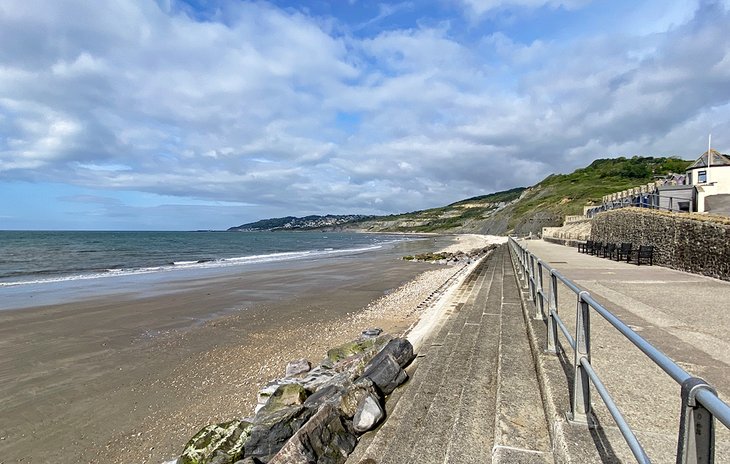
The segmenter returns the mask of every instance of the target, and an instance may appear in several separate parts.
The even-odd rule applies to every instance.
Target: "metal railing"
[[[592,383],[614,420],[637,461],[641,463],[651,462],[644,449],[591,364],[591,345],[590,314],[593,309],[681,386],[681,396],[682,406],[680,415],[676,463],[714,463],[714,447],[715,439],[714,418],[730,429],[730,406],[719,399],[714,388],[701,378],[692,376],[620,320],[584,291],[554,268],[538,258],[510,236],[509,243],[517,264],[517,274],[535,307],[535,318],[547,321],[547,345],[546,352],[558,355],[558,333],[562,333],[574,352],[573,394],[570,409],[566,414],[570,421],[589,425],[593,423],[590,396]],[[575,331],[572,335],[558,313],[558,282],[575,293],[577,302]],[[545,274],[549,275],[547,293],[543,284]]]
[[[694,199],[685,197],[662,195],[655,193],[639,193],[604,202],[600,205],[587,209],[585,213],[588,218],[593,218],[597,214],[601,212],[628,207],[635,207],[653,209],[674,212],[692,212]]]

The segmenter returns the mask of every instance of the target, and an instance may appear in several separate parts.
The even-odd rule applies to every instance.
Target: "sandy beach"
[[[402,261],[398,257],[415,252],[444,249],[465,251],[483,246],[491,241],[478,236],[436,237],[397,245],[391,249],[351,257],[265,266],[246,271],[141,289],[135,292],[92,297],[70,303],[0,311],[0,463],[21,462],[162,462],[178,454],[188,438],[205,425],[251,414],[257,390],[270,379],[281,376],[288,360],[305,357],[317,363],[328,348],[356,337],[363,328],[378,326],[391,333],[401,333],[417,321],[421,313],[417,306],[460,268]]]

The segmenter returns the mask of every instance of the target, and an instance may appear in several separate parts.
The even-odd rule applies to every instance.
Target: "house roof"
[[[711,167],[716,166],[730,166],[730,157],[717,151],[713,149],[711,151],[712,158],[711,159]],[[686,169],[689,170],[694,169],[703,168],[707,167],[708,152],[706,151],[691,165]]]

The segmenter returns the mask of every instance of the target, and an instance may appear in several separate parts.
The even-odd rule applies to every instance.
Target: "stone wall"
[[[578,221],[568,222],[566,216],[566,224],[560,227],[543,227],[542,232],[542,239],[555,239],[561,241],[574,242],[578,243],[586,240],[590,237],[591,231],[591,219],[585,219]]]
[[[595,241],[619,243],[631,242],[636,249],[640,245],[654,245],[654,263],[679,270],[730,280],[730,222],[699,215],[680,214],[635,208],[627,208],[600,213],[592,220],[591,239]]]

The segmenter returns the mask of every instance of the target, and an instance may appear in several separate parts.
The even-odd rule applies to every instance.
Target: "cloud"
[[[353,30],[360,30],[376,24],[389,17],[406,10],[412,10],[416,7],[413,2],[401,2],[396,4],[386,3],[380,3],[378,6],[378,14],[374,17],[356,26]],[[354,4],[354,1],[349,4]]]
[[[580,7],[590,2],[590,0],[461,0],[461,2],[466,8],[469,13],[478,17],[493,11],[513,7],[518,7],[532,9],[543,7],[572,9]]]
[[[198,206],[210,214],[219,206],[227,215],[244,205],[245,214],[390,213],[435,206],[470,196],[534,183],[550,173],[570,171],[599,157],[640,154],[693,156],[702,151],[701,141],[711,129],[721,149],[730,121],[730,38],[723,27],[730,22],[727,2],[702,2],[692,11],[678,10],[659,25],[637,33],[629,28],[599,28],[590,33],[537,36],[486,27],[465,33],[459,19],[436,16],[420,21],[427,11],[400,9],[416,18],[409,27],[361,31],[358,25],[258,2],[218,2],[211,11],[193,11],[178,2],[108,2],[102,7],[81,1],[45,2],[29,0],[0,5],[0,181],[63,182],[98,190],[134,191],[187,199],[181,202],[166,201],[165,214],[183,214]],[[592,8],[586,1],[466,1],[462,4],[479,15],[506,8]],[[650,21],[632,10],[630,21]],[[382,7],[381,16],[393,13]]]

